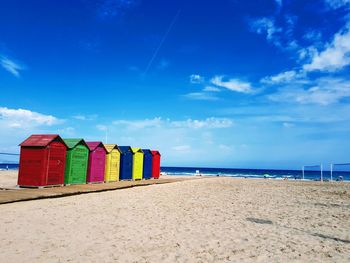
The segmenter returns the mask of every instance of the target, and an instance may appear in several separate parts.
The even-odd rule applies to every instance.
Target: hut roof
[[[117,149],[120,153],[121,151],[117,145],[115,144],[104,144],[104,146],[109,154],[113,149]]]
[[[66,144],[67,145],[69,149],[74,148],[76,146],[81,143],[83,144],[87,147],[88,147],[84,140],[81,138],[65,138],[63,139]]]
[[[132,147],[131,149],[133,153],[137,153],[138,152],[142,153],[144,152],[140,149],[142,148],[138,148]]]
[[[150,149],[142,149],[143,153],[146,154],[151,154],[152,156],[152,153]]]
[[[123,153],[124,153],[128,151],[132,152],[132,150],[130,146],[119,146],[119,148],[122,154]]]
[[[86,142],[87,145],[90,151],[94,151],[97,147],[102,147],[107,153],[107,151],[102,142],[98,141],[93,141],[95,142]]]
[[[51,143],[53,141],[58,141],[62,142],[67,148],[67,146],[60,136],[57,134],[33,134],[21,143],[20,146],[34,146],[45,147]]]
[[[152,152],[152,155],[161,155],[159,151],[155,150],[150,151]]]

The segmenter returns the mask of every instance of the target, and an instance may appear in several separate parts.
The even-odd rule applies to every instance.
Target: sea
[[[192,167],[161,167],[162,174],[181,176],[191,176],[195,175],[210,176],[221,176],[241,178],[257,178],[280,179],[284,179],[286,178],[295,180],[299,180],[303,178],[302,170],[289,170],[267,169],[249,169],[227,168],[214,168]],[[317,181],[321,179],[321,174],[320,170],[305,170],[304,174],[304,180],[312,180]],[[339,180],[350,181],[350,171],[333,171],[332,178],[334,180]],[[19,165],[14,163],[0,163],[0,170],[14,170],[18,169]],[[330,171],[323,171],[323,180],[327,181],[331,179],[331,175]]]
[[[299,170],[289,170],[267,169],[249,169],[227,168],[211,168],[189,167],[161,167],[161,172],[164,174],[182,176],[202,175],[203,176],[221,176],[243,178],[258,178],[281,179],[287,179],[300,180],[300,179],[317,181],[321,180],[321,174],[320,170],[304,170],[304,177],[301,169]],[[332,176],[332,180],[339,180],[350,181],[350,168],[349,171],[333,171]],[[322,177],[324,181],[331,180],[331,171],[323,171]]]

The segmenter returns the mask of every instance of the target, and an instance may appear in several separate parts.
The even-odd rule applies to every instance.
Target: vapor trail
[[[153,54],[153,55],[150,60],[145,70],[144,74],[145,76],[148,72],[154,60],[158,54],[159,51],[167,37],[172,28],[176,21],[179,15],[181,10],[179,9],[177,13],[174,17],[166,32],[160,42],[157,48]]]

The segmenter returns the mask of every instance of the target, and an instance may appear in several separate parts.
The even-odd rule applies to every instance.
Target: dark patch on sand
[[[274,223],[270,220],[255,218],[248,217],[247,219],[246,217],[246,220],[254,223],[263,224],[272,224]]]

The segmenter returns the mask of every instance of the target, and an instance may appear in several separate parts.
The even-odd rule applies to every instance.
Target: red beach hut
[[[161,154],[158,152],[160,151],[152,150],[152,177],[155,179],[159,179],[160,175],[160,160]]]
[[[89,148],[89,157],[88,164],[87,179],[87,183],[102,182],[104,182],[105,170],[106,155],[107,151],[104,146],[102,142],[86,142]]]
[[[55,134],[38,134],[36,135],[32,135],[20,144],[21,148],[20,153],[20,159],[18,181],[18,186],[29,187],[39,187],[51,185],[64,185],[64,178],[66,159],[66,154],[67,146],[59,135]]]

